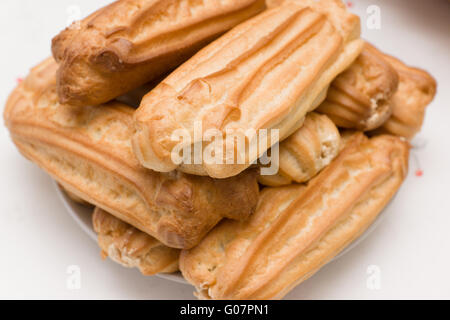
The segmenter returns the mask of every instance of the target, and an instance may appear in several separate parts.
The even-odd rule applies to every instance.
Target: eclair
[[[96,105],[107,102],[145,83],[155,79],[181,64],[204,46],[235,26],[265,9],[265,0],[208,0],[198,1],[176,0],[119,0],[97,11],[81,21],[76,22],[53,39],[52,46],[53,56],[59,64],[57,85],[60,102],[80,106]]]
[[[239,222],[224,220],[196,247],[190,250],[183,250],[180,257],[180,268],[185,278],[196,287],[198,297],[205,299],[281,299],[293,288],[311,276],[363,233],[388,203],[401,185],[407,173],[408,164],[409,144],[399,137],[387,135],[379,136],[369,140],[361,133],[357,133],[346,139],[346,145],[337,158],[326,168],[307,184],[296,184],[284,187],[266,188],[262,192],[257,210],[247,221]]]
[[[101,254],[103,259],[109,258],[115,262],[127,268],[138,268],[143,275],[149,276],[161,273],[172,273],[178,271],[178,265],[180,250],[167,247],[154,238],[109,214],[100,208],[95,208],[92,219],[95,232],[98,234],[98,243],[102,251]]]
[[[69,192],[89,203],[101,208],[127,223],[150,235],[166,245],[175,248],[192,248],[223,218],[245,219],[254,211],[257,204],[259,189],[257,181],[258,170],[251,169],[231,179],[215,180],[208,177],[191,176],[180,172],[159,173],[146,169],[140,165],[132,150],[131,139],[135,131],[133,124],[133,108],[118,102],[113,102],[95,107],[79,107],[59,103],[56,91],[56,79],[55,74],[57,66],[53,59],[49,59],[32,70],[30,75],[15,89],[8,100],[4,113],[5,123],[10,132],[12,139],[22,154],[42,168]]]
[[[329,85],[335,77],[351,65],[361,52],[364,43],[360,38],[360,22],[358,17],[350,13],[339,0],[290,2],[268,10],[241,24],[200,51],[176,70],[145,97],[135,115],[136,131],[133,141],[134,152],[143,166],[159,172],[167,172],[177,169],[186,173],[217,178],[225,178],[237,175],[254,163],[272,146],[288,137],[302,126],[306,114],[322,102]],[[214,158],[207,160],[203,157],[184,157],[198,147],[206,153],[214,149]],[[268,131],[265,140],[260,138],[264,129]],[[236,146],[235,140],[243,142],[241,148]],[[181,149],[183,157],[175,157]]]
[[[367,131],[374,130],[371,134],[387,133],[404,137],[410,140],[420,131],[424,120],[426,107],[432,102],[436,93],[437,82],[427,71],[408,66],[401,61],[380,51],[367,42],[361,55],[354,64],[333,82],[328,93],[326,101],[319,107],[318,111],[328,115],[339,127]],[[267,7],[271,8],[290,1],[302,1],[300,0],[267,0]]]
[[[278,174],[274,175],[260,175],[259,179],[259,183],[266,186],[276,187],[290,184],[294,182],[301,183],[308,181],[312,178],[325,167],[338,155],[340,148],[340,134],[336,126],[326,115],[322,115],[312,112],[307,115],[304,125],[287,139],[280,143],[279,148],[279,167]]]
[[[60,185],[58,185],[70,200],[80,205],[88,207],[92,207],[92,205],[84,200],[80,197],[77,195],[65,189]]]
[[[362,131],[367,131],[375,129],[383,125],[393,113],[393,103],[391,99],[397,90],[399,82],[399,77],[396,71],[384,58],[384,54],[367,42],[361,54],[351,66],[333,81],[328,92],[326,100],[318,107],[317,111],[326,115],[338,126],[342,128],[354,129]]]
[[[393,111],[391,116],[384,125],[375,131],[375,133],[385,133],[392,134],[403,137],[410,140],[421,130],[423,123],[427,106],[432,102],[436,94],[437,88],[436,80],[426,71],[413,67],[407,65],[401,61],[384,53],[384,59],[398,72],[400,81],[398,89],[392,98]]]

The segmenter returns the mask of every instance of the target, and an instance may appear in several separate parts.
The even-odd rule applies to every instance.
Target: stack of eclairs
[[[54,178],[73,200],[92,207],[94,226],[103,258],[108,257],[126,267],[136,267],[145,275],[180,272],[196,289],[196,296],[202,299],[279,299],[330,261],[365,231],[394,196],[407,175],[410,141],[421,128],[426,108],[436,94],[436,82],[427,72],[407,65],[360,39],[360,20],[339,0],[202,0],[118,0],[60,32],[52,41],[52,57],[37,65],[9,96],[4,113],[5,122],[18,151]],[[277,136],[266,143],[250,144],[236,157],[244,161],[228,161],[236,146],[193,134],[200,122],[203,132],[214,128],[227,142],[249,130],[276,130]],[[172,138],[175,130],[185,130],[192,140],[184,145],[183,153],[194,145],[215,148],[222,163],[175,161],[172,154],[177,142]],[[273,152],[276,145],[279,156],[278,170],[270,175],[261,173],[268,166],[257,160]]]

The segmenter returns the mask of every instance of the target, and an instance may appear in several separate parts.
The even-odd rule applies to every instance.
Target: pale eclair
[[[180,268],[185,278],[197,288],[197,296],[206,299],[278,299],[283,297],[294,287],[311,276],[366,230],[398,190],[406,175],[408,164],[409,144],[400,138],[387,135],[376,137],[370,140],[359,133],[347,139],[346,145],[338,157],[326,168],[306,185],[292,185],[285,187],[263,189],[257,212],[244,222],[223,221],[194,249],[182,251],[180,258]]]
[[[135,115],[137,131],[133,140],[134,149],[139,161],[146,167],[163,173],[177,169],[187,173],[222,178],[233,176],[246,169],[274,144],[286,138],[302,126],[306,113],[317,107],[324,98],[329,85],[336,76],[350,66],[362,50],[363,42],[360,38],[360,22],[358,17],[348,12],[340,1],[326,0],[321,1],[305,0],[272,8],[241,24],[202,50],[176,70],[145,97]],[[214,161],[174,161],[173,150],[194,150],[197,145],[206,150],[216,150]],[[255,142],[247,136],[248,131],[260,133],[261,129],[278,129],[278,137],[273,137],[269,131],[267,143]],[[173,137],[175,132],[185,132],[188,138],[181,143]],[[212,139],[205,132],[219,132],[219,139]],[[245,148],[236,148],[235,140],[245,141]]]
[[[401,61],[385,53],[384,58],[397,72],[400,80],[398,89],[391,100],[393,108],[392,116],[387,121],[384,125],[375,131],[377,133],[388,133],[404,137],[410,140],[421,130],[425,116],[426,109],[435,97],[437,89],[437,84],[435,79],[426,71],[413,67],[407,65]]]
[[[223,180],[215,180],[208,177],[193,176],[178,172],[159,173],[146,169],[140,165],[132,150],[131,139],[134,133],[133,116],[134,109],[121,103],[115,102],[95,107],[82,107],[60,104],[57,96],[55,74],[57,66],[53,59],[49,59],[33,69],[30,74],[13,92],[8,100],[4,114],[5,121],[14,142],[22,154],[37,164],[61,184],[66,190],[85,201],[101,208],[157,239],[168,246],[178,248],[190,248],[196,245],[222,218],[245,219],[255,210],[259,192],[257,180],[257,172],[251,169],[236,177]]]
[[[340,148],[340,134],[336,126],[326,115],[322,115],[312,112],[307,115],[304,125],[287,139],[280,143],[279,148],[279,167],[278,174],[274,175],[260,175],[259,182],[264,185],[269,186],[276,187],[290,184],[294,182],[301,183],[308,181],[312,178],[325,167],[338,155]]]
[[[160,76],[176,67],[204,46],[241,22],[266,9],[264,0],[204,0],[200,1],[182,0],[119,0],[97,11],[81,21],[75,23],[53,39],[52,48],[54,57],[60,65],[58,73],[58,91],[61,102],[80,106],[95,105],[107,102],[139,86]]]
[[[396,71],[384,58],[384,54],[370,44],[366,43],[363,51],[356,61],[333,81],[328,92],[326,100],[318,107],[317,111],[327,115],[338,127],[367,131],[375,129],[383,125],[391,115],[393,111],[393,104],[391,99],[397,90],[399,81],[399,77]]]
[[[108,257],[115,262],[125,267],[132,268],[138,268],[143,275],[149,276],[161,273],[170,273],[178,271],[178,265],[180,250],[167,247],[154,238],[124,222],[103,210],[97,207],[94,211],[92,220],[95,232],[98,234],[98,243],[102,251],[102,259]]]

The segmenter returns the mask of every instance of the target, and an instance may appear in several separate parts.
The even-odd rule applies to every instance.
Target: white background
[[[361,15],[364,26],[367,19],[366,8],[372,4],[380,6],[382,15],[381,30],[363,30],[363,36],[388,52],[411,64],[427,69],[435,76],[439,84],[439,93],[429,110],[423,131],[413,143],[417,148],[413,150],[409,177],[379,227],[355,249],[341,259],[327,266],[288,295],[287,299],[345,299],[450,298],[450,144],[449,140],[450,102],[449,83],[450,33],[450,2],[445,0],[413,0],[370,1],[352,0],[352,10]],[[117,299],[191,299],[193,288],[158,278],[142,277],[137,270],[128,270],[109,261],[102,261],[96,244],[73,222],[56,196],[52,182],[46,174],[20,156],[9,139],[7,130],[0,126],[0,298]],[[0,5],[0,35],[1,43],[0,104],[3,106],[18,77],[25,77],[29,68],[50,54],[50,41],[66,24],[75,11],[67,10],[72,5],[78,5],[83,16],[110,1],[104,0],[1,0]],[[67,267],[76,264],[81,268],[81,290],[67,290]],[[375,264],[381,271],[381,290],[367,289],[367,268]],[[419,169],[423,170],[423,177],[417,177],[414,173]]]

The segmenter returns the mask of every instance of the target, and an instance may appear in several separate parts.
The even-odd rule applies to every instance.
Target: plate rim
[[[97,236],[93,228],[91,220],[81,217],[81,211],[84,211],[83,215],[87,213],[88,207],[82,205],[70,199],[58,182],[53,179],[53,183],[59,198],[62,201],[65,208],[81,229],[97,244]],[[367,229],[336,256],[326,263],[324,266],[340,259],[360,244],[381,224],[385,217],[385,213],[396,196],[394,196],[383,209]],[[190,285],[184,278],[180,272],[169,274],[157,274],[156,276],[163,279],[187,285]]]
[[[66,210],[72,218],[77,224],[88,236],[92,240],[97,244],[97,236],[93,228],[92,224],[91,219],[81,218],[81,211],[84,211],[83,214],[87,214],[89,210],[92,211],[91,209],[87,207],[77,203],[68,197],[68,196],[60,185],[57,181],[53,180],[54,185],[59,198],[62,202]],[[157,274],[156,276],[163,279],[187,285],[190,285],[183,277],[180,272],[169,274]],[[89,222],[86,221],[89,220]]]

